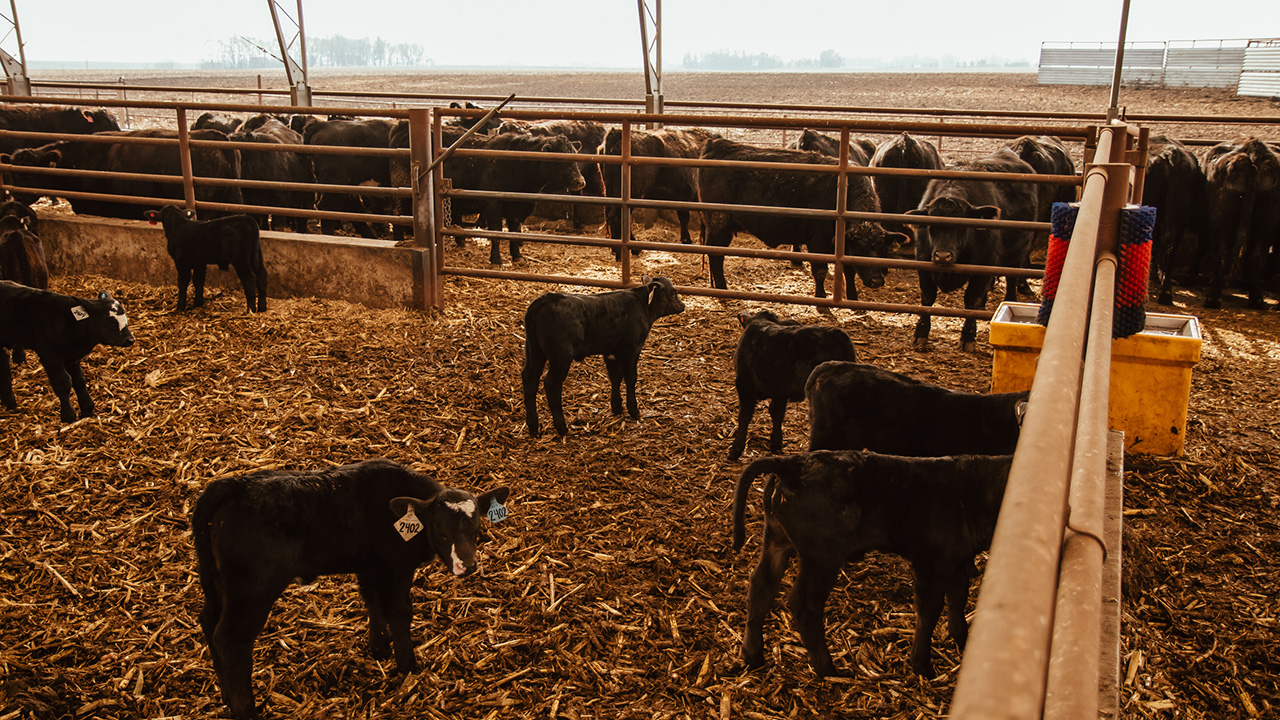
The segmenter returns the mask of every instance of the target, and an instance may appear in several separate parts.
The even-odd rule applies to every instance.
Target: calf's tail
[[[733,550],[740,550],[745,542],[745,514],[746,496],[755,479],[765,474],[780,474],[791,469],[798,460],[793,456],[781,456],[764,458],[754,461],[745,468],[737,482],[732,513],[733,517]]]
[[[217,513],[227,501],[238,496],[243,491],[243,484],[232,478],[216,480],[209,484],[197,500],[192,511],[191,524],[200,580],[207,602],[215,602],[218,597],[217,586],[218,574],[211,543],[211,524]]]

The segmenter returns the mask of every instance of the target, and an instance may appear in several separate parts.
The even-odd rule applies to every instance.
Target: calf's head
[[[95,300],[73,307],[71,313],[78,323],[85,323],[90,336],[95,343],[120,347],[128,347],[135,343],[135,339],[129,328],[129,323],[124,306],[107,292],[101,292]]]
[[[541,163],[540,175],[545,181],[542,186],[542,192],[576,192],[581,190],[585,187],[586,183],[578,163],[570,161],[546,161]],[[563,137],[555,137],[548,139],[541,149],[544,152],[575,154],[580,152],[580,146]]]
[[[398,497],[390,500],[390,508],[395,518],[403,518],[411,508],[433,552],[456,577],[468,576],[477,569],[476,549],[478,544],[486,539],[481,530],[481,518],[489,515],[491,508],[502,505],[509,495],[510,488],[503,486],[488,491],[478,497],[458,489],[446,489],[426,500],[409,497]]]
[[[661,276],[654,277],[644,276],[642,280],[642,286],[646,292],[647,304],[650,314],[654,319],[683,312],[685,308],[672,283],[668,278]]]

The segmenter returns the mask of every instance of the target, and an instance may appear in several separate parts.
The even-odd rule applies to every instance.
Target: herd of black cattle
[[[786,403],[808,400],[809,452],[755,460],[738,477],[732,516],[735,548],[744,543],[746,498],[756,478],[765,477],[762,553],[749,581],[742,668],[765,663],[763,627],[791,558],[800,566],[788,605],[813,668],[820,676],[837,673],[824,636],[824,605],[842,567],[872,550],[899,554],[914,567],[917,622],[910,666],[922,676],[932,677],[931,634],[946,604],[950,636],[963,648],[968,631],[964,613],[976,558],[990,543],[1028,395],[960,393],[858,362],[851,340],[840,329],[799,324],[764,311],[739,315],[743,329],[734,358],[739,415],[728,457],[741,457],[756,404],[768,400],[772,424],[768,449],[779,454]],[[407,673],[418,669],[411,634],[413,572],[435,557],[458,577],[474,572],[483,519],[503,520],[510,488],[496,487],[476,496],[382,459],[313,472],[263,471],[209,482],[193,509],[192,528],[205,604],[199,617],[224,700],[236,716],[253,716],[252,648],[274,602],[289,583],[337,573],[355,574],[369,615],[369,651]],[[1266,144],[1250,139],[1214,146],[1200,162],[1177,141],[1162,139],[1153,144],[1146,191],[1164,215],[1156,222],[1161,299],[1168,302],[1171,258],[1184,237],[1200,236],[1195,259],[1217,258],[1207,303],[1216,305],[1235,260],[1242,260],[1250,305],[1262,305],[1261,282],[1273,271],[1280,220],[1280,161]],[[50,292],[30,195],[0,205],[0,402],[16,411],[8,364],[30,350],[38,356],[59,399],[62,421],[77,419],[69,397],[74,388],[82,418],[95,413],[78,362],[98,344],[126,346],[134,342],[122,304],[105,293],[93,301]],[[670,280],[647,277],[635,288],[595,294],[547,293],[527,308],[523,391],[528,431],[538,436],[537,390],[543,384],[555,431],[566,435],[561,392],[572,361],[602,355],[611,381],[611,410],[622,414],[621,382],[626,381],[628,415],[640,417],[635,392],[638,359],[654,321],[685,309]],[[986,219],[1039,220],[1064,186],[852,175],[848,187],[849,210]],[[829,209],[835,207],[836,176],[725,168],[640,165],[631,174],[634,197]],[[162,223],[179,278],[179,310],[191,279],[200,305],[206,265],[235,266],[250,312],[265,310],[265,271],[258,239],[260,225],[296,220],[233,215],[199,223],[172,205],[144,215]],[[7,147],[16,186],[116,193],[115,181],[73,176],[23,176],[18,168],[34,165],[174,174],[178,158],[171,148],[148,145],[104,145],[65,139],[35,148]],[[456,187],[504,191],[618,193],[619,165],[463,158],[445,166]],[[196,175],[265,178],[269,163],[291,162],[295,179],[347,185],[402,183],[407,166],[347,156],[223,152],[202,144],[192,151]],[[828,164],[840,153],[832,138],[808,131],[788,150],[754,147],[699,130],[632,131],[632,155]],[[316,120],[291,130],[281,119],[260,116],[224,130],[195,129],[191,137],[403,148],[404,127],[377,120]],[[1027,265],[1031,233],[921,224],[914,228],[917,258],[948,264]],[[740,229],[771,246],[790,245],[831,253],[834,222],[721,211],[704,217],[704,242],[725,246]],[[573,153],[587,147],[617,155],[621,132],[578,121],[501,127],[476,139],[474,147]],[[1051,138],[1025,138],[960,168],[980,172],[1072,174],[1075,168],[1064,145]],[[905,133],[876,147],[850,145],[849,157],[858,164],[940,168],[937,151]],[[852,221],[845,242],[850,254],[883,256],[908,228]],[[516,231],[532,209],[529,203],[486,201],[455,206],[456,214],[478,213],[487,229]],[[982,307],[993,279],[920,272],[924,303],[967,282],[965,306]],[[72,197],[75,212],[141,218],[135,205]],[[245,189],[244,201],[271,207],[311,207],[310,193],[254,197]],[[96,130],[116,124],[105,112],[54,111]],[[354,210],[355,196],[323,195],[317,208]],[[860,266],[865,287],[882,285],[883,272]],[[722,263],[712,256],[713,283],[725,286]],[[823,295],[826,268],[814,265],[816,292]],[[606,214],[610,234],[621,236],[619,214]],[[917,343],[928,342],[927,315],[916,328]],[[170,197],[173,189],[159,184],[142,194]],[[170,138],[170,131],[148,130],[125,134]],[[963,344],[976,341],[971,320],[962,331]],[[681,238],[689,242],[688,216],[681,216]],[[205,187],[200,193],[233,193],[235,188]]]

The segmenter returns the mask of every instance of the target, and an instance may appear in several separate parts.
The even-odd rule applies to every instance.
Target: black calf
[[[852,451],[817,452],[756,460],[745,469],[737,483],[733,513],[735,550],[742,547],[745,537],[744,517],[747,492],[756,476],[773,475],[764,488],[764,524],[761,556],[749,582],[743,662],[749,669],[764,665],[763,626],[791,557],[799,556],[799,569],[788,605],[814,670],[819,676],[837,675],[825,638],[825,602],[845,564],[859,561],[867,551],[889,552],[909,560],[914,572],[917,622],[911,656],[912,669],[921,676],[934,677],[930,640],[946,601],[949,632],[961,650],[966,644],[968,628],[965,616],[970,578],[975,574],[975,557],[990,546],[1012,456],[962,456],[939,458],[910,458]]]
[[[162,223],[167,241],[167,252],[173,258],[178,274],[178,312],[187,308],[186,296],[188,283],[194,278],[195,306],[203,306],[203,292],[207,265],[217,265],[225,271],[229,265],[234,268],[242,284],[249,312],[266,311],[266,295],[267,277],[259,240],[259,228],[255,219],[245,214],[233,215],[203,222],[194,220],[188,213],[174,206],[166,206],[160,210],[148,210],[143,216],[153,224]]]
[[[33,351],[39,358],[60,403],[60,417],[63,422],[73,422],[78,418],[70,402],[71,390],[75,391],[81,418],[95,415],[95,409],[79,362],[99,344],[127,347],[135,343],[123,305],[106,293],[101,293],[96,300],[87,300],[0,280],[0,402],[11,411],[17,411],[9,365],[9,351],[13,349],[16,362],[21,362],[19,350],[24,348]]]
[[[545,393],[555,429],[560,436],[568,433],[562,406],[562,389],[572,361],[595,355],[603,355],[611,384],[611,409],[616,416],[622,413],[620,385],[625,376],[627,388],[627,408],[631,418],[640,418],[635,391],[638,361],[653,322],[664,316],[683,312],[684,306],[669,279],[662,277],[650,279],[645,276],[642,285],[624,290],[593,295],[558,293],[544,294],[532,302],[525,314],[526,354],[522,377],[526,419],[531,437],[540,434],[535,400],[543,368],[550,364],[545,383]]]
[[[437,558],[457,577],[476,571],[476,544],[482,539],[481,516],[500,521],[510,489],[500,486],[477,497],[465,491],[443,487],[438,481],[383,458],[313,472],[267,471],[216,479],[203,490],[192,511],[192,529],[205,605],[199,616],[225,702],[237,717],[255,714],[251,682],[253,645],[278,595],[294,580],[308,584],[321,575],[354,573],[369,616],[369,646],[375,659],[394,655],[398,672],[415,672],[418,667],[410,634],[412,611],[411,587],[417,566]]]
[[[804,400],[805,382],[814,368],[829,360],[856,361],[856,355],[853,344],[846,333],[838,328],[815,325],[802,325],[793,320],[782,321],[770,310],[753,313],[742,312],[737,316],[743,328],[734,358],[736,387],[738,398],[738,423],[729,453],[729,460],[738,460],[745,447],[749,427],[757,402],[768,398],[772,425],[769,444],[770,453],[779,453],[782,449],[782,425],[788,401],[797,402]]]

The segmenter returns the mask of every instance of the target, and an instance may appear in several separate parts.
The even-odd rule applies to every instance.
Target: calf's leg
[[[80,410],[80,417],[90,417],[95,415],[95,407],[87,388],[87,383],[82,371],[79,360],[70,360],[65,363],[65,367],[75,392]]]
[[[525,366],[522,371],[522,385],[527,427],[532,437],[537,437],[539,433],[539,424],[536,405],[536,398],[538,387],[546,362],[546,357],[536,345],[537,341],[530,331],[527,341]]]
[[[207,270],[207,266],[203,264],[197,264],[193,269],[194,293],[193,305],[198,307],[204,305],[204,288]]]
[[[391,640],[385,612],[385,598],[381,590],[385,582],[371,573],[358,573],[357,578],[358,586],[369,616],[368,640],[371,657],[381,660],[391,657]]]
[[[761,667],[765,664],[763,634],[763,626],[769,614],[783,576],[795,551],[783,534],[766,520],[760,557],[750,577],[747,598],[747,616],[742,653],[744,665],[750,669]]]
[[[604,360],[610,383],[610,395],[611,411],[613,415],[621,415],[623,411],[620,388],[623,380],[623,371],[618,358],[614,355],[606,354]]]
[[[72,380],[66,371],[66,367],[62,359],[41,354],[40,359],[51,386],[59,400],[61,421],[68,423],[73,422],[78,418],[72,406],[70,400],[72,385]]]
[[[937,578],[920,576],[917,572],[914,590],[916,615],[916,625],[911,654],[912,669],[923,678],[933,678],[935,673],[931,655],[933,631],[941,615],[944,602],[944,586]]]
[[[638,350],[636,355],[632,357],[623,359],[624,367],[624,375],[627,393],[627,406],[629,415],[635,419],[639,419],[640,417],[636,395],[637,370],[639,355]]]
[[[790,605],[795,622],[815,673],[821,676],[837,675],[825,637],[825,603],[839,573],[841,565],[820,559],[802,557],[798,574],[790,598]]]
[[[572,360],[556,358],[550,360],[548,369],[544,382],[544,387],[548,405],[551,413],[554,427],[557,433],[562,436],[567,434],[567,425],[563,415],[562,396],[563,385],[568,374]]]
[[[182,265],[177,266],[178,278],[177,282],[178,290],[177,311],[184,311],[187,307],[187,288],[191,281],[192,271],[191,266]]]
[[[753,417],[756,403],[756,398],[750,393],[738,388],[738,417],[737,426],[729,453],[729,459],[735,461],[739,459],[745,447],[750,423]]]
[[[392,574],[384,589],[384,611],[394,650],[397,671],[401,673],[411,673],[419,670],[411,637],[412,604],[411,589],[413,575],[410,571],[402,575]]]
[[[965,289],[964,299],[966,310],[982,309],[986,307],[988,295],[994,282],[993,278],[971,277]],[[961,334],[961,351],[966,352],[976,352],[977,348],[976,336],[977,328],[975,319],[967,318],[963,324]],[[1012,300],[1016,300],[1016,282],[1011,278],[1006,278],[1006,287],[1014,291]]]
[[[253,313],[256,309],[256,285],[253,272],[248,262],[242,260],[234,264],[234,269],[241,283],[243,292],[247,303],[248,312]]]
[[[236,717],[250,717],[256,714],[252,688],[252,649],[257,636],[263,628],[271,606],[280,591],[270,596],[224,588],[223,611],[214,630],[210,648],[224,701]]]
[[[968,601],[969,589],[969,580],[963,573],[958,573],[946,589],[946,598],[948,618],[948,631],[959,649],[963,651],[967,643],[968,627],[965,615]]]
[[[787,405],[787,398],[771,398],[769,404],[769,411],[771,418],[772,424],[769,447],[771,453],[777,454],[781,453],[783,441],[782,428]]]

